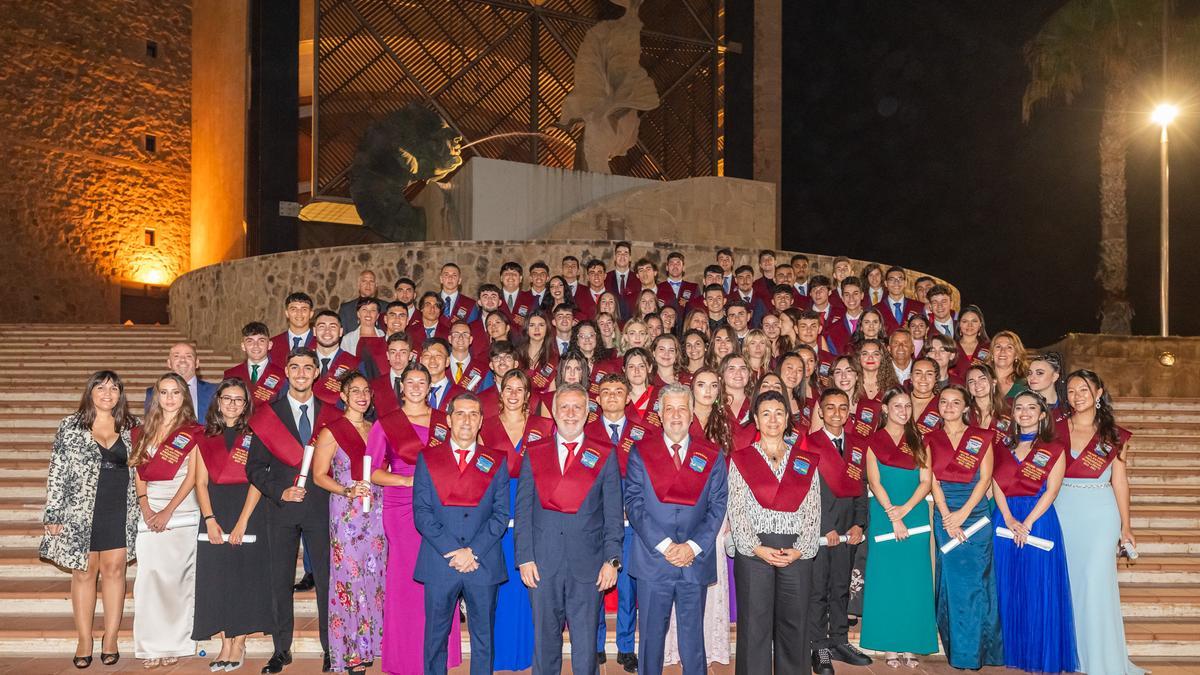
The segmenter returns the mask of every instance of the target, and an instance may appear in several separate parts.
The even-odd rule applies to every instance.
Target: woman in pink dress
[[[394,675],[422,675],[423,669],[424,594],[422,585],[412,579],[421,539],[412,520],[412,482],[417,456],[429,441],[432,427],[434,438],[445,437],[448,428],[444,414],[427,405],[430,377],[425,367],[414,363],[401,376],[402,407],[377,420],[369,433],[366,453],[372,457],[372,482],[383,487],[383,522],[389,550],[386,577],[382,671]],[[455,612],[448,647],[448,667],[452,668],[462,663],[461,642],[458,614]]]

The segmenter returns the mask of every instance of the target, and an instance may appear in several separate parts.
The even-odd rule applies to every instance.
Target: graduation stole
[[[547,362],[535,369],[530,369],[527,373],[530,377],[532,389],[540,392],[545,391],[554,380],[556,376],[557,363]],[[547,339],[553,339],[548,336]]]
[[[1131,437],[1132,433],[1122,427],[1117,427],[1118,438],[1116,445],[1106,442],[1102,442],[1098,433],[1093,435],[1089,443],[1078,457],[1072,458],[1067,467],[1065,476],[1071,478],[1099,478],[1120,453],[1122,449]],[[1069,434],[1063,438],[1070,439]]]
[[[167,434],[148,461],[137,468],[139,476],[146,481],[156,481],[173,480],[180,466],[203,437],[203,427],[193,423],[186,423]],[[139,439],[142,427],[137,427]]]
[[[248,430],[237,434],[234,438],[234,448],[228,448],[225,444],[224,433],[219,433],[212,436],[204,436],[200,441],[199,449],[211,482],[219,485],[246,484],[248,480],[245,467],[248,459],[248,453],[254,434]]]
[[[902,435],[899,445],[893,440],[885,428],[880,428],[868,437],[868,446],[875,455],[879,463],[895,468],[910,470],[917,468],[913,449],[909,447],[906,438]]]
[[[757,501],[763,508],[784,512],[793,512],[797,510],[809,492],[815,471],[821,459],[820,455],[808,451],[806,439],[802,438],[792,445],[785,459],[785,468],[783,476],[777,479],[769,464],[762,456],[755,445],[746,446],[732,453],[731,459]]]
[[[359,433],[353,422],[342,416],[327,425],[337,444],[348,457],[350,465],[351,480],[358,481],[369,480],[363,474],[363,458],[366,453],[366,441]],[[329,472],[332,476],[332,464]]]
[[[401,407],[397,408],[378,418],[377,423],[382,429],[395,455],[411,465],[415,465],[420,451],[425,447],[426,443],[420,439],[411,422]],[[430,420],[430,428],[439,424],[446,425],[445,414],[432,408]]]
[[[243,380],[251,391],[250,394],[256,404],[267,403],[276,397],[283,388],[286,381],[286,375],[281,367],[269,360],[260,374],[258,381],[251,383],[250,379],[249,366],[244,361],[225,373],[225,377],[236,377]]]
[[[474,454],[469,465],[460,473],[458,466],[458,459],[448,442],[427,446],[422,452],[435,489],[442,504],[449,507],[477,507],[499,468],[505,466],[504,457],[477,444]]]
[[[859,436],[868,437],[876,430],[882,419],[882,403],[865,397],[860,397],[851,419],[854,431]]]
[[[337,380],[347,372],[357,369],[360,361],[357,357],[344,350],[339,349],[337,356],[331,361],[325,375],[319,377],[313,386],[313,394],[328,406],[336,406],[340,403],[341,383]]]
[[[835,356],[832,352],[824,348],[816,348],[817,355],[816,372],[818,382],[822,389],[829,387],[830,383]]]
[[[504,451],[507,457],[510,478],[516,479],[520,475],[523,456],[530,443],[552,436],[554,429],[553,420],[531,413],[526,419],[525,426],[521,437],[514,446],[503,425],[498,418],[491,418],[481,427],[480,440],[490,448],[500,451]]]
[[[967,426],[956,448],[952,443],[944,429],[937,429],[925,436],[925,441],[931,452],[931,465],[935,476],[939,481],[962,483],[968,483],[972,481],[979,466],[981,458],[986,455],[992,444],[995,432],[991,430],[972,426]]]
[[[611,444],[599,443],[582,434],[573,459],[569,458],[564,472],[560,472],[556,437],[550,436],[530,443],[526,448],[539,501],[544,509],[570,514],[576,513],[588,495],[612,452]]]
[[[915,420],[916,425],[922,436],[926,435],[935,430],[940,428],[942,423],[942,419],[938,411],[938,396],[935,395],[925,407],[920,414]]]
[[[1066,452],[1065,446],[1058,442],[1046,442],[1035,440],[1024,460],[1019,460],[1011,450],[996,451],[995,456],[995,467],[993,473],[993,478],[1007,497],[1036,495],[1044,484],[1054,463]]]
[[[793,424],[796,429],[805,430],[811,426],[813,412],[818,404],[818,400],[815,394],[805,399],[793,414]]]
[[[460,287],[455,298],[455,304],[452,310],[451,317],[454,320],[461,320],[466,319],[476,306],[476,301],[472,298],[465,296]]]
[[[836,446],[822,428],[807,435],[808,451],[820,454],[822,467],[821,478],[837,498],[859,497],[863,494],[866,439],[854,435],[843,430],[844,455],[838,451]]]
[[[649,417],[652,412],[657,416],[657,391],[655,387],[648,385],[644,392],[635,401],[631,401],[631,405],[638,416],[644,419]],[[655,425],[656,426],[661,426],[661,420]]]
[[[961,369],[964,374],[966,369],[976,364],[986,362],[990,355],[990,343],[982,340],[978,340],[973,352],[968,354],[958,342],[957,351],[956,367]]]
[[[372,336],[370,337],[360,337],[357,349],[357,356],[361,362],[370,361],[374,363],[377,371],[385,373],[389,371],[390,365],[387,356],[387,345],[386,338],[378,336]]]
[[[623,366],[619,358],[611,358],[599,362],[593,365],[591,378],[588,384],[588,393],[590,397],[594,398],[598,396],[600,383],[604,376],[611,373],[618,373],[623,371]]]
[[[746,396],[739,410],[735,413],[728,402],[723,404],[724,412],[732,425],[744,426],[750,422],[750,408],[751,404],[750,397]]]
[[[383,370],[383,374],[373,378],[370,382],[372,393],[372,400],[376,415],[380,418],[400,408],[401,402],[396,395],[392,372],[390,366]]]
[[[669,450],[662,435],[656,433],[639,443],[639,452],[644,464],[649,481],[659,501],[666,504],[693,506],[697,503],[715,463],[720,460],[720,453],[717,447],[701,437],[691,436],[688,449],[680,468],[676,470]]]
[[[288,466],[300,468],[303,459],[304,449],[300,442],[290,431],[271,406],[264,406],[255,411],[249,421],[250,428],[257,434],[271,454]],[[310,444],[314,443],[321,429],[342,416],[342,411],[335,406],[321,404],[317,413]],[[290,415],[290,403],[288,413]]]

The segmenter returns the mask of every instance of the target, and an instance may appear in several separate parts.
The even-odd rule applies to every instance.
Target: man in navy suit
[[[181,377],[187,382],[193,403],[196,419],[203,425],[211,401],[219,385],[200,380],[197,375],[198,359],[194,346],[188,343],[179,343],[172,346],[169,352],[167,363],[168,369]],[[148,412],[154,392],[153,386],[147,387],[144,403],[144,412]]]
[[[419,454],[413,481],[413,521],[422,538],[413,578],[424,585],[425,609],[424,654],[425,674],[442,675],[447,672],[447,647],[452,621],[460,597],[465,600],[471,648],[470,674],[481,675],[493,673],[493,641],[497,588],[509,578],[500,541],[509,524],[509,476],[506,453],[485,448],[476,442],[483,415],[476,395],[466,392],[457,394],[449,403],[447,414],[451,430],[448,442],[434,441]]]
[[[659,397],[663,434],[647,434],[629,455],[625,489],[625,513],[636,536],[629,560],[630,573],[637,581],[640,643],[638,659],[640,672],[659,673],[663,670],[664,645],[672,608],[676,609],[679,652],[684,675],[702,675],[707,672],[703,627],[706,588],[716,581],[716,537],[727,509],[726,465],[719,448],[702,437],[688,434],[693,414],[691,389],[677,383],[664,386]]]
[[[621,566],[623,531],[623,509],[617,457],[613,445],[583,436],[588,413],[588,391],[578,384],[567,384],[555,391],[552,408],[557,433],[529,444],[524,455],[515,508],[515,554],[523,583],[529,588],[535,631],[533,671],[536,675],[562,673],[562,647],[564,624],[571,632],[571,668],[576,675],[592,675],[597,669],[597,653],[586,640],[597,633],[602,593],[614,586]]]

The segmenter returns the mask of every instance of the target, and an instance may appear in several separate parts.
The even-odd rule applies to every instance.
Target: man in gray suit
[[[529,443],[524,456],[515,509],[515,537],[516,557],[523,583],[529,588],[535,631],[533,674],[558,675],[562,670],[562,646],[564,625],[570,628],[572,672],[578,675],[593,675],[597,668],[597,654],[593,646],[600,613],[601,594],[615,585],[622,559],[623,513],[618,461],[611,444],[594,441],[583,436],[589,407],[586,389],[576,383],[558,388],[553,399],[553,412],[557,428],[555,435]]]

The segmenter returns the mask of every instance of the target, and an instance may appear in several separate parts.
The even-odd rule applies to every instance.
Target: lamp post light
[[[1160,142],[1160,167],[1161,199],[1160,222],[1160,335],[1167,338],[1169,331],[1169,193],[1168,138],[1168,128],[1180,112],[1177,106],[1163,103],[1156,107],[1151,116],[1152,121],[1161,127]]]

